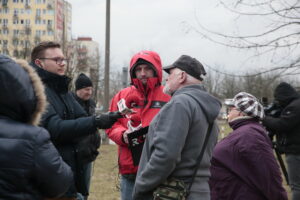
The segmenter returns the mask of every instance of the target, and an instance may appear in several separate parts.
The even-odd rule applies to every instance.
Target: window
[[[25,24],[28,25],[30,24],[30,19],[25,19]]]
[[[19,35],[19,30],[14,29],[13,32],[13,33],[15,36]]]
[[[36,36],[41,36],[41,30],[36,30]]]
[[[18,19],[14,19],[13,22],[13,24],[19,24],[19,20]]]
[[[13,0],[13,3],[18,3],[20,1],[18,0]]]
[[[54,15],[54,10],[47,10],[49,16],[50,15]]]
[[[35,24],[40,25],[41,24],[41,20],[35,20]]]
[[[49,30],[48,32],[48,36],[52,36],[53,35],[53,31]]]
[[[19,42],[18,40],[13,40],[13,44],[14,46],[18,46]]]
[[[9,30],[5,29],[3,29],[3,35],[8,35],[9,34]]]
[[[41,9],[36,9],[36,15],[39,16],[41,15]]]
[[[18,7],[17,9],[16,7],[14,10],[14,15],[18,15],[19,11]]]
[[[41,10],[43,11],[43,14],[46,14],[46,9]]]
[[[7,25],[8,23],[8,19],[3,19],[2,21],[4,25]]]
[[[8,14],[9,12],[9,8],[4,8],[3,11],[3,13]]]
[[[29,14],[31,14],[31,9],[26,9],[26,13]]]
[[[24,24],[24,20],[22,18],[20,21],[20,24]]]

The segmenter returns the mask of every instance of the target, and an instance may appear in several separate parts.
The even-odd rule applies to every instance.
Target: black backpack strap
[[[203,108],[201,103],[200,103],[198,99],[195,98],[195,97],[188,93],[183,93],[193,98],[200,106],[209,124],[204,141],[202,148],[196,162],[197,163],[195,167],[191,181],[187,189],[187,196],[189,195],[191,187],[193,183],[198,169],[200,165],[202,159],[208,142],[210,137],[213,125],[213,123],[209,123],[208,117],[207,114]]]

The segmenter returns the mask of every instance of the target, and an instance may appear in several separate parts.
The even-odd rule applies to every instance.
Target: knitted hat
[[[285,82],[281,82],[275,89],[274,93],[274,97],[277,102],[283,107],[287,106],[291,101],[297,98],[299,98],[299,95],[295,89],[289,84]]]
[[[92,87],[93,85],[90,78],[83,73],[80,73],[75,82],[75,90],[77,90],[88,87]]]
[[[233,99],[233,103],[236,108],[247,115],[253,117],[257,118],[261,120],[264,118],[264,111],[263,107],[259,102],[257,99],[257,98],[250,94],[245,92],[239,92]]]

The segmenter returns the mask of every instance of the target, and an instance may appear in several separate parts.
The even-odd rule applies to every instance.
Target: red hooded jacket
[[[163,105],[169,101],[171,97],[163,93],[163,86],[161,86],[162,76],[162,67],[160,58],[158,54],[152,51],[141,51],[133,56],[130,62],[130,72],[131,82],[132,86],[126,88],[120,91],[115,95],[111,101],[110,107],[110,111],[117,111],[118,109],[117,103],[120,99],[124,98],[126,102],[126,97],[133,95],[137,96],[142,100],[144,105],[132,109],[141,115],[141,122],[143,127],[149,126],[150,123],[154,117],[160,110]],[[123,142],[122,136],[124,132],[128,129],[127,126],[128,118],[121,118],[111,128],[106,130],[108,137],[112,140],[118,145],[119,163],[119,170],[121,174],[135,174],[137,171],[137,166],[134,166],[130,150],[127,144]],[[143,86],[142,83],[139,79],[135,78],[134,69],[139,59],[141,59],[153,65],[156,76],[152,78],[148,78],[146,90]]]

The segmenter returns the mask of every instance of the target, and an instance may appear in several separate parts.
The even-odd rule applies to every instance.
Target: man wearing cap
[[[208,181],[210,176],[209,167],[213,148],[217,142],[218,128],[215,122],[222,104],[217,99],[206,92],[202,83],[203,77],[206,73],[201,63],[197,60],[189,56],[183,55],[170,66],[163,68],[169,75],[163,92],[173,95],[171,99],[161,110],[151,122],[143,150],[136,181],[133,196],[135,200],[147,200],[153,199],[153,191],[163,183],[172,179],[176,179],[184,183],[187,189],[191,185],[187,199],[190,200],[197,200],[201,199],[206,200],[210,200],[210,191]],[[204,147],[204,153],[199,165],[197,163],[202,147]],[[204,143],[205,137],[209,131],[209,139]]]
[[[138,102],[133,109],[135,117],[137,115],[141,122],[141,127],[147,127],[154,117],[169,100],[171,97],[163,92],[163,86],[161,85],[162,77],[162,66],[160,57],[155,51],[142,51],[135,54],[131,59],[129,69],[130,70],[131,86],[120,91],[111,99],[110,111],[114,111],[118,110],[117,104],[122,98],[128,101],[135,98]],[[127,136],[131,131],[128,125],[130,119],[128,119],[134,115],[129,115],[129,118],[121,118],[109,129],[107,130],[107,134],[111,140],[113,140],[118,146],[118,157],[119,171],[121,175],[121,200],[132,200],[132,192],[138,167],[138,166],[134,164],[132,154],[129,148]]]
[[[288,172],[289,181],[292,192],[292,200],[296,200],[300,199],[300,176],[299,172],[300,164],[300,125],[299,121],[300,115],[300,98],[299,94],[292,85],[285,82],[281,82],[275,89],[274,94],[274,99],[279,105],[282,110],[279,117],[275,118],[271,116],[266,116],[263,122],[267,129],[276,134],[276,143],[280,151],[285,154]]]
[[[287,194],[282,185],[282,180],[279,167],[273,153],[271,142],[266,131],[260,122],[264,117],[264,112],[263,107],[253,95],[245,92],[240,92],[235,96],[231,102],[226,102],[229,109],[228,120],[230,127],[234,130],[229,135],[218,143],[214,149],[211,164],[211,177],[210,181],[211,191],[211,200],[231,200],[235,199],[252,200],[287,200]]]
[[[78,170],[82,176],[78,176],[80,180],[77,183],[81,185],[81,189],[79,192],[83,195],[85,200],[88,199],[90,184],[92,164],[92,160],[93,162],[99,154],[98,150],[99,146],[100,148],[101,138],[98,131],[96,131],[96,134],[85,136],[79,139],[80,140],[77,145],[77,152]],[[77,101],[83,108],[87,114],[87,116],[91,116],[95,114],[96,103],[92,98],[93,89],[93,85],[91,79],[83,73],[80,73],[75,82],[75,92],[73,95]]]

